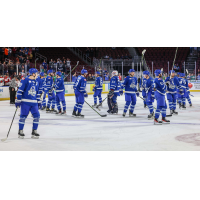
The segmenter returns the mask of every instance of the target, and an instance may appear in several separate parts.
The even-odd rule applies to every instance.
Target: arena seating
[[[138,47],[135,49],[139,52],[140,56],[142,52],[145,48],[147,50],[145,54],[145,59],[150,69],[152,68],[152,60],[154,69],[161,68],[163,68],[166,73],[168,70],[168,60],[169,62],[169,68],[171,69],[175,55],[176,47]],[[179,47],[178,50],[175,63],[179,65],[181,71],[181,68],[184,61],[186,61],[186,59],[190,51],[190,48],[188,47]]]
[[[104,58],[105,55],[111,56],[113,59],[117,59],[118,54],[121,58],[122,54],[124,57],[126,54],[129,55],[129,53],[127,49],[124,49],[124,47],[117,47],[114,49],[113,49],[110,47],[98,47],[98,56],[96,58],[99,59]],[[80,49],[85,55],[85,52],[87,48],[85,47],[78,47],[78,49]],[[89,47],[91,50],[91,48],[95,49],[97,47]],[[95,58],[95,53],[94,52],[94,56]]]
[[[77,61],[79,61],[79,65],[76,69],[75,71],[78,72],[80,72],[83,67],[88,70],[88,73],[94,73],[95,69],[90,66],[89,66],[83,61],[69,50],[68,48],[64,47],[40,47],[39,52],[42,55],[46,57],[47,57],[48,63],[51,59],[56,60],[59,58],[62,59],[64,56],[67,60],[68,57],[70,59],[72,68],[77,64]]]

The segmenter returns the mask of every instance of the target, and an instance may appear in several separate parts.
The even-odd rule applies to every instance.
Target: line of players
[[[166,96],[169,104],[170,113],[177,115],[176,108],[176,101],[178,101],[180,109],[186,109],[186,98],[188,101],[191,107],[192,105],[190,97],[190,93],[187,80],[184,73],[178,73],[177,77],[174,70],[170,70],[170,76],[164,81],[162,78],[162,70],[155,70],[155,80],[150,76],[150,72],[146,71],[143,72],[143,77],[139,84],[142,89],[142,94],[144,103],[144,107],[148,107],[150,114],[148,115],[148,119],[154,119],[154,125],[161,125],[164,123],[171,123],[166,117],[166,111],[167,107]],[[120,84],[117,71],[112,72],[112,76],[110,83],[110,91],[108,95],[108,106],[109,108],[108,113],[117,114],[118,112],[117,100],[117,96],[123,95],[123,90],[125,87],[125,99],[126,103],[125,104],[123,113],[123,117],[125,117],[128,109],[130,106],[129,113],[129,117],[136,117],[136,114],[134,114],[134,110],[137,100],[136,96],[139,97],[139,92],[137,88],[137,79],[138,78],[134,77],[135,71],[134,69],[130,69],[129,74],[124,80],[122,84]],[[157,103],[157,109],[153,105],[155,99]],[[159,120],[160,113],[162,116],[162,121]]]
[[[16,107],[21,107],[19,126],[19,133],[18,131],[19,138],[24,138],[23,128],[24,128],[25,121],[30,111],[33,117],[33,123],[32,138],[39,138],[37,131],[40,116],[39,109],[48,111],[58,114],[66,114],[65,90],[64,83],[60,72],[56,72],[56,79],[54,84],[53,77],[53,71],[49,69],[47,78],[44,77],[44,73],[40,73],[40,78],[37,74],[38,70],[33,68],[29,70],[30,76],[21,81],[17,94]],[[142,94],[145,106],[148,106],[150,113],[148,119],[154,119],[154,124],[170,123],[170,121],[166,119],[166,112],[167,106],[165,98],[165,94],[167,93],[167,97],[171,114],[178,114],[176,111],[176,100],[178,99],[179,104],[182,109],[185,109],[185,100],[187,98],[191,106],[190,94],[187,80],[185,78],[185,74],[179,74],[177,78],[174,71],[170,71],[171,77],[167,77],[164,83],[161,70],[156,70],[155,73],[156,78],[153,80],[148,71],[143,72],[143,77],[140,83],[142,90]],[[139,97],[139,92],[137,89],[137,79],[135,76],[134,78],[135,70],[130,68],[129,73],[122,83],[119,80],[117,71],[112,71],[112,77],[110,81],[110,90],[107,97],[107,101],[109,110],[107,112],[111,114],[118,114],[117,96],[123,95],[123,89],[125,89],[125,104],[123,113],[123,117],[125,117],[128,109],[130,106],[129,113],[129,117],[136,117],[134,111],[137,99],[136,96]],[[85,117],[81,113],[85,99],[88,95],[86,91],[86,80],[87,70],[83,69],[74,84],[75,101],[76,101],[72,115],[74,117]],[[99,71],[95,74],[97,76],[94,89],[94,103],[93,107],[97,107],[97,98],[98,96],[100,105],[102,101],[102,97],[101,97],[103,81]],[[153,100],[157,100],[157,107],[154,114]],[[46,107],[46,102],[45,98],[47,93],[48,95],[48,102]],[[162,121],[158,120],[160,113],[162,114]],[[55,103],[57,106],[58,111],[55,110]],[[62,105],[62,112],[60,102]]]

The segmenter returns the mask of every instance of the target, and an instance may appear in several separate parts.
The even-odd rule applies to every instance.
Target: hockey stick
[[[1,139],[2,142],[5,142],[7,139],[9,135],[10,131],[11,128],[16,114],[18,107],[17,107],[15,111],[15,113],[12,120],[8,133],[6,138],[5,139]]]
[[[166,117],[172,117],[171,113],[170,115],[166,115]],[[146,100],[140,96],[139,97],[144,101]],[[153,106],[153,107],[155,110],[157,109]]]
[[[79,63],[79,61],[77,61],[77,65],[70,71],[70,73],[65,76],[66,79],[70,74],[71,76],[71,72],[77,67]]]
[[[178,48],[177,46],[174,59],[172,67],[172,70],[170,76],[170,80],[171,78],[172,72],[174,68],[174,64],[175,62],[178,49]]]
[[[85,101],[86,104],[96,112],[96,113],[102,117],[107,117],[107,115],[102,115],[99,113],[94,109],[92,108],[94,107],[92,107]]]
[[[99,109],[99,108],[102,104],[107,98],[107,96],[100,104],[95,107],[98,109]]]

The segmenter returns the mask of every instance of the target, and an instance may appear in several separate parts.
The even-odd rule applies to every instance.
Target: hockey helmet
[[[175,73],[175,71],[174,70],[170,70],[171,71],[168,73],[172,74],[170,73]],[[178,73],[177,72],[177,74],[178,74]]]
[[[102,74],[98,71],[96,71],[96,74],[98,75]]]
[[[130,74],[131,72],[135,72],[135,70],[134,69],[130,69],[128,73]]]
[[[83,69],[81,70],[81,74],[87,74],[88,73],[87,70]]]
[[[181,78],[182,77],[185,77],[185,73],[180,73]]]
[[[112,76],[118,76],[118,72],[119,71],[115,70],[112,72]]]
[[[149,71],[148,71],[143,71],[143,75],[148,75],[149,77],[150,73]]]
[[[159,74],[162,74],[161,70],[157,69],[158,70],[155,70],[154,74],[157,76],[159,76]]]
[[[30,68],[32,69],[29,69],[29,73],[31,76],[34,72],[35,74],[39,71],[38,70],[34,68]]]
[[[48,73],[53,73],[53,70],[48,70],[47,73],[50,74]]]
[[[61,78],[62,74],[59,70],[59,72],[56,72],[56,75],[60,76]]]
[[[41,72],[40,75],[41,76],[43,77],[44,76],[44,72]]]

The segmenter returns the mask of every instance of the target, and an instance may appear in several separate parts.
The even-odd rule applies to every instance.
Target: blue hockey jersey
[[[153,90],[154,86],[154,81],[152,77],[149,77],[149,79],[146,79],[145,83],[146,82],[144,85],[145,91],[147,94],[148,95],[149,94],[154,95],[154,88]]]
[[[137,92],[137,78],[135,77],[127,76],[126,78],[125,76],[124,82],[122,84],[121,89],[125,88],[125,93],[133,93]]]
[[[42,80],[39,76],[35,79],[38,81],[39,85],[39,94],[42,94],[43,90],[43,81],[44,83],[43,78]]]
[[[86,93],[86,89],[85,91],[86,87],[86,84],[87,82],[85,77],[83,76],[78,76],[77,80],[76,80],[74,88],[76,93],[76,91],[78,91],[82,93]]]
[[[116,93],[119,95],[119,90],[121,85],[119,79],[119,77],[117,76],[113,76],[110,81],[110,89],[115,91],[113,92]]]
[[[169,84],[169,86],[167,86],[167,93],[176,93],[177,91],[178,88],[179,90],[179,81],[177,77],[175,77],[170,79],[170,77],[167,77],[165,81],[166,82],[170,83]]]
[[[140,79],[139,87],[143,89],[141,90],[145,90],[147,79],[143,77]]]
[[[62,92],[65,91],[64,82],[63,78],[58,78],[55,80],[55,84],[54,87],[56,91],[56,93]]]
[[[95,81],[95,89],[100,90],[102,90],[103,82],[103,81],[102,77],[97,77]]]
[[[167,87],[166,86],[164,82],[161,78],[155,78],[154,81],[154,88],[156,88],[156,91],[160,94],[164,96],[166,92]]]
[[[45,83],[44,83],[46,87],[47,90],[51,90],[53,86],[54,80],[53,82],[53,77],[49,76],[47,76],[45,80]]]
[[[179,79],[179,88],[184,90],[184,92],[187,88],[187,86],[186,79],[185,79],[181,77],[179,77],[178,81]]]
[[[17,99],[26,104],[30,106],[36,106],[40,100],[39,87],[39,82],[36,80],[29,79],[28,77],[26,78],[20,82],[19,88],[17,94]]]

